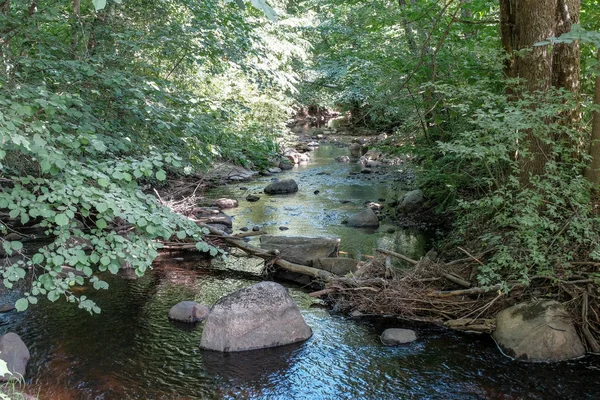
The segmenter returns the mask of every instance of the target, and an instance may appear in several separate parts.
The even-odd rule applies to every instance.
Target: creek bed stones
[[[502,311],[497,316],[496,327],[493,336],[499,346],[507,355],[521,360],[534,361],[555,361],[566,360],[580,357],[585,354],[585,349],[577,333],[569,315],[562,304],[552,300],[518,304]]]
[[[211,350],[223,352],[235,352],[274,347],[304,341],[311,337],[313,331],[306,323],[299,310],[284,287],[274,282],[262,282],[240,290],[222,298],[214,305],[206,321],[202,335],[200,347],[205,350]]]
[[[270,195],[287,194],[296,193],[298,190],[298,186],[296,182],[292,179],[283,180],[274,182],[265,187],[264,192]]]
[[[188,323],[193,323],[201,321],[205,319],[209,315],[210,309],[208,306],[200,304],[194,301],[183,301],[176,304],[169,310],[168,317],[171,320]]]
[[[19,336],[15,333],[10,332],[0,337],[0,358],[6,362],[8,370],[11,374],[5,374],[0,377],[0,381],[7,381],[13,378],[19,379],[25,376],[27,364],[30,358],[30,353],[27,347]]]

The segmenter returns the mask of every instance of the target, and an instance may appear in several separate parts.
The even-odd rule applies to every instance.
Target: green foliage
[[[23,254],[22,260],[2,267],[2,284],[9,289],[26,279],[28,284],[16,306],[20,312],[43,297],[53,302],[63,298],[94,314],[101,310],[89,297],[76,295],[71,287],[90,283],[97,291],[109,288],[102,274],[119,272],[125,265],[141,276],[151,265],[162,240],[173,238],[195,240],[198,249],[215,257],[223,252],[203,241],[203,231],[195,223],[165,207],[143,189],[164,182],[168,175],[200,173],[218,156],[248,165],[262,165],[277,149],[276,138],[283,130],[292,103],[288,95],[296,77],[289,66],[302,52],[303,46],[287,46],[295,40],[295,25],[286,24],[279,39],[272,22],[265,24],[265,15],[274,20],[276,12],[263,1],[252,1],[253,8],[243,8],[217,0],[199,2],[146,0],[82,3],[80,15],[73,15],[69,3],[43,3],[30,12],[28,1],[12,0],[9,12],[0,22],[3,39],[0,45],[3,64],[0,68],[0,244],[7,255]],[[33,253],[26,251],[21,231],[34,224],[53,240]],[[286,20],[286,12],[278,12],[281,22]],[[16,239],[5,239],[11,233]]]
[[[474,190],[457,202],[455,213],[458,217],[454,238],[460,242],[478,243],[482,250],[495,249],[493,256],[479,270],[478,278],[481,285],[488,286],[513,280],[528,284],[534,276],[555,277],[573,269],[569,262],[581,259],[596,259],[598,252],[600,219],[593,211],[590,186],[582,175],[587,158],[578,151],[577,144],[584,141],[583,130],[576,126],[566,126],[553,119],[557,115],[567,115],[576,104],[573,98],[559,90],[543,94],[523,95],[520,99],[507,102],[504,96],[480,93],[479,99],[484,101],[475,109],[465,108],[473,117],[470,123],[471,128],[458,133],[452,141],[438,143],[443,153],[441,164],[448,157],[453,161],[457,157],[469,164],[480,166],[479,173],[471,175]],[[531,177],[529,184],[524,184],[519,177],[523,172],[519,159],[528,158],[530,146],[528,132],[533,132],[536,138],[548,145],[547,162],[543,174]]]

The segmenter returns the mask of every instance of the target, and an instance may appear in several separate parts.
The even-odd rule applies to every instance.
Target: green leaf
[[[42,254],[38,253],[36,253],[32,258],[32,262],[36,264],[40,264],[44,261],[44,257]]]
[[[96,221],[96,226],[100,229],[105,229],[107,226],[107,221],[101,218]]]
[[[119,271],[119,265],[115,264],[116,263],[112,263],[108,265],[108,270],[113,274],[117,274]]]
[[[106,256],[102,256],[100,259],[100,263],[105,266],[110,264],[111,260],[110,257]]]
[[[59,299],[60,295],[56,290],[52,290],[48,292],[47,297],[51,302],[54,302]]]
[[[185,231],[178,231],[177,234],[177,238],[181,240],[185,239],[186,237],[187,236]]]
[[[109,287],[108,283],[104,282],[106,281],[97,280],[99,281],[95,281],[93,284],[94,289],[99,290],[104,289],[108,289]]]
[[[158,170],[155,175],[157,180],[162,181],[164,181],[166,178],[166,174],[164,170]]]
[[[93,270],[90,267],[86,266],[82,269],[82,271],[85,275],[89,277],[90,276],[93,274]]]
[[[69,224],[69,217],[65,214],[57,214],[55,217],[55,223],[59,226],[65,226]]]
[[[106,0],[92,0],[92,2],[96,11],[99,11],[104,9],[106,5]]]
[[[26,298],[22,298],[18,300],[17,300],[15,304],[15,307],[19,312],[27,310],[29,303],[27,299]]]
[[[97,181],[98,185],[102,187],[107,187],[109,185],[109,181],[107,179],[103,178],[99,178]]]
[[[99,262],[100,258],[98,254],[94,252],[94,253],[91,254],[89,258],[91,263],[95,264]]]

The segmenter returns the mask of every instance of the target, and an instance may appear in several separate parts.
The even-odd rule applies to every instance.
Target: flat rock
[[[284,287],[274,282],[261,282],[222,298],[214,305],[205,323],[200,344],[201,349],[225,352],[234,352],[273,347],[304,341],[312,335],[311,328],[307,325],[298,308]]]
[[[248,195],[246,198],[247,201],[250,202],[256,202],[260,200],[260,197],[255,195]]]
[[[7,374],[0,376],[0,381],[7,381],[14,377],[18,379],[25,376],[27,364],[30,358],[30,354],[28,348],[17,334],[10,332],[0,337],[0,359],[4,360],[7,364],[8,369],[13,375]]]
[[[379,220],[376,214],[371,209],[367,208],[362,211],[348,218],[348,226],[352,227],[367,228],[377,228],[379,225]]]
[[[393,346],[403,344],[411,343],[417,339],[416,334],[414,331],[407,329],[391,328],[384,331],[380,337],[382,343],[387,346]]]
[[[496,318],[496,329],[492,335],[499,346],[507,355],[521,360],[536,361],[555,361],[566,360],[580,357],[585,354],[585,349],[577,333],[569,315],[562,304],[552,300],[519,304],[501,311]]]
[[[289,194],[294,193],[298,191],[298,186],[296,182],[292,179],[283,180],[274,182],[265,187],[264,192],[271,195],[282,194]]]
[[[308,266],[312,266],[314,261],[320,258],[337,257],[339,250],[340,242],[340,238],[320,238],[264,235],[260,237],[260,248],[267,250],[279,250],[281,258],[294,263]]]
[[[349,273],[355,273],[358,269],[358,265],[359,261],[354,259],[349,258],[331,257],[326,258],[320,258],[314,261],[312,266],[315,268],[324,270],[340,276],[343,276]]]
[[[226,209],[238,207],[238,201],[234,199],[225,198],[221,198],[216,200],[212,203],[212,205],[217,207],[220,209]]]
[[[243,167],[236,165],[228,163],[221,163],[215,165],[213,169],[209,171],[205,176],[209,179],[223,180],[238,181],[244,181],[252,179],[254,176],[258,175],[258,172],[249,170]]]
[[[192,301],[183,301],[173,306],[169,311],[168,316],[169,319],[182,322],[192,323],[201,321],[205,319],[209,315],[210,309],[208,306],[200,304],[196,302]]]

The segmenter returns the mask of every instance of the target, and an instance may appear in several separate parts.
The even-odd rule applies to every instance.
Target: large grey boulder
[[[200,304],[196,302],[192,301],[183,301],[173,306],[170,310],[169,309],[168,318],[175,321],[191,323],[198,322],[204,320],[209,315],[210,309],[208,306]]]
[[[222,298],[214,305],[209,316],[206,321],[199,348],[224,352],[233,352],[274,347],[303,341],[309,338],[312,334],[311,328],[305,322],[299,310],[284,287],[274,282],[261,282]]]
[[[424,197],[423,193],[420,189],[416,189],[408,192],[403,196],[398,207],[398,211],[405,213],[409,213],[418,211],[424,203]]]
[[[375,228],[379,226],[379,220],[377,216],[371,209],[367,208],[359,213],[352,216],[348,219],[347,225],[351,227],[367,228]]]
[[[279,250],[281,258],[294,263],[303,265],[312,266],[314,261],[320,258],[337,257],[340,245],[340,238],[322,238],[300,237],[293,237],[264,235],[260,237],[260,248],[267,250]]]
[[[0,337],[0,359],[4,360],[7,364],[7,368],[12,374],[5,374],[0,377],[0,381],[7,381],[13,378],[19,378],[25,376],[27,364],[30,358],[30,354],[28,348],[17,334],[10,332]]]
[[[355,273],[358,269],[358,260],[349,258],[329,257],[327,258],[320,258],[314,261],[312,266],[315,268],[327,271],[340,276],[343,276],[349,273]]]
[[[493,336],[500,347],[507,355],[519,359],[533,361],[556,361],[576,358],[585,355],[585,349],[565,308],[558,302],[550,300],[519,304],[501,311],[497,316],[496,327]]]
[[[265,187],[264,192],[267,194],[287,194],[294,193],[298,191],[298,186],[296,182],[292,179],[283,180],[274,182]]]
[[[391,328],[384,331],[380,337],[381,342],[385,345],[389,346],[393,346],[401,344],[411,343],[417,339],[416,334],[414,331],[407,329]]]

